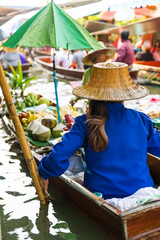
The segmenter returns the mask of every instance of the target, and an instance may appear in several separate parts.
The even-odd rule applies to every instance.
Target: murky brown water
[[[97,225],[75,206],[69,201],[63,197],[54,189],[48,189],[52,199],[48,206],[40,206],[35,190],[31,183],[31,179],[29,175],[27,167],[19,146],[14,141],[10,141],[3,128],[1,121],[0,122],[0,144],[1,142],[0,152],[0,211],[2,235],[2,240],[25,240],[23,239],[32,240],[52,240],[50,239],[61,240],[65,239],[68,240],[107,240],[109,238]],[[34,82],[26,89],[26,93],[32,91],[43,95],[55,101],[54,88],[52,77],[43,72],[36,72],[36,74],[40,79]],[[58,92],[60,105],[66,104],[72,98],[72,88],[68,83],[60,80],[58,84]],[[151,92],[155,94],[159,93],[159,87],[152,87]]]

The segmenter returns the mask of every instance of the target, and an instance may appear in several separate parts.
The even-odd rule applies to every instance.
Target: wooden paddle
[[[49,196],[44,196],[43,190],[43,186],[38,170],[34,157],[32,156],[30,148],[25,136],[24,131],[18,116],[17,111],[14,105],[12,97],[5,76],[1,63],[0,64],[0,84],[9,113],[15,128],[16,134],[17,136],[26,161],[32,180],[41,203],[44,204],[46,203],[47,199],[49,199]]]

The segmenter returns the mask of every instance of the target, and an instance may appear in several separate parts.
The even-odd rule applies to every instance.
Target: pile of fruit
[[[47,99],[42,97],[38,99],[37,99],[35,93],[33,98],[33,94],[28,94],[24,100],[25,104],[27,103],[30,108],[28,109],[22,109],[18,113],[18,115],[22,124],[24,129],[33,140],[41,142],[45,142],[50,139],[53,138],[58,138],[62,136],[65,132],[70,131],[70,130],[73,125],[75,121],[74,118],[80,114],[70,105],[68,105],[62,108],[60,108],[60,111],[61,123],[58,124],[56,107],[50,109],[50,100]],[[31,106],[31,101],[34,105]]]
[[[39,95],[35,95],[37,94],[30,92],[32,93],[28,93],[26,97],[25,97],[23,101],[17,101],[16,103],[16,107],[17,111],[22,110],[26,107],[35,107],[33,106],[39,105],[44,103],[48,105],[48,106],[51,105],[51,101],[50,100]]]

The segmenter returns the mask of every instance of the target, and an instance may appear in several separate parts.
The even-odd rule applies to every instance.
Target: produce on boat
[[[48,140],[49,138],[50,140],[51,134],[51,130],[47,127],[40,124],[32,133],[32,135],[33,139],[37,141],[44,142]]]
[[[64,130],[63,130],[65,127],[66,126],[62,123],[58,124],[55,128],[52,129],[52,134],[54,138],[58,138],[62,136],[61,134],[62,134]]]
[[[37,147],[42,146],[42,144],[48,146],[51,144],[48,140],[54,140],[55,138],[62,137],[63,133],[69,131],[74,123],[74,118],[80,114],[78,111],[69,104],[60,108],[61,110],[61,122],[62,123],[58,124],[58,120],[56,106],[53,102],[43,96],[37,95],[34,93],[28,93],[26,97],[25,97],[23,101],[18,101],[17,107],[18,115],[22,124],[27,140]],[[50,130],[46,134],[42,133],[42,129],[45,130],[45,128],[42,128],[43,126],[48,128]],[[33,130],[37,130],[36,131],[33,135]],[[37,137],[37,132],[38,130],[38,135]],[[36,128],[39,127],[39,130]],[[20,108],[24,107],[23,109]],[[42,136],[43,134],[43,137],[39,137]]]
[[[33,131],[38,128],[40,124],[37,120],[34,120],[30,122],[27,127],[27,131],[29,136],[32,136]]]
[[[50,104],[50,100],[46,98],[42,97],[38,100],[37,105],[45,104],[43,103],[47,104],[48,107]]]
[[[51,129],[55,127],[56,127],[56,126],[58,122],[56,118],[51,114],[49,114],[45,116],[41,119],[42,126],[43,125]]]

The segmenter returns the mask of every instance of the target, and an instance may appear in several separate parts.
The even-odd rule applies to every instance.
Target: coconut
[[[58,122],[56,118],[51,114],[47,114],[49,115],[44,116],[41,121],[42,125],[43,125],[51,129],[55,127],[56,126]]]
[[[40,113],[44,112],[47,108],[47,104],[43,103],[45,104],[42,104],[38,106],[37,105],[34,109],[34,113]]]
[[[62,137],[61,136],[62,131],[63,133],[63,127],[64,129],[65,125],[61,123],[59,124],[54,128],[52,130],[52,134],[54,138]]]
[[[36,120],[34,120],[30,122],[27,127],[27,131],[29,136],[32,136],[32,132],[37,128],[38,128],[40,124],[41,123]]]
[[[44,142],[48,140],[49,138],[50,140],[51,134],[51,130],[49,128],[42,125],[39,125],[39,127],[35,129],[32,133],[32,135],[33,139],[37,141]]]

